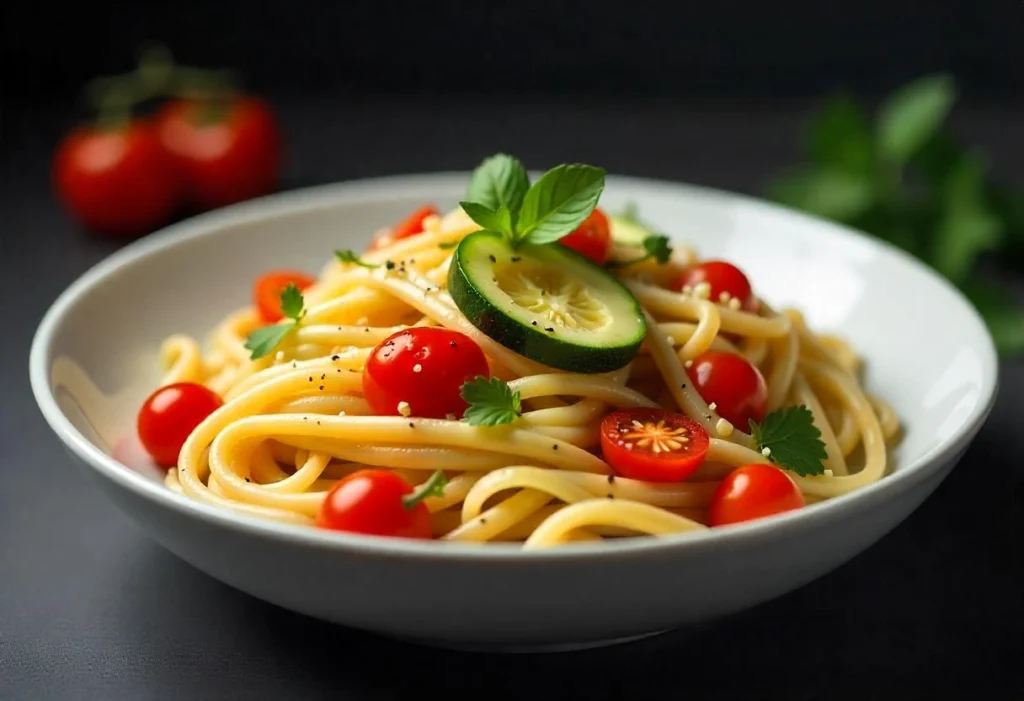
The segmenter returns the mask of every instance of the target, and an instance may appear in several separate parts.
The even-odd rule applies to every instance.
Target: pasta
[[[448,289],[455,245],[480,228],[462,207],[422,218],[419,234],[397,238],[388,227],[376,233],[376,246],[357,259],[332,259],[302,291],[303,316],[266,355],[253,359],[251,334],[267,324],[255,304],[227,315],[203,347],[197,338],[175,333],[162,343],[163,387],[187,382],[204,386],[224,401],[188,433],[165,485],[191,499],[264,519],[314,527],[329,490],[347,477],[368,469],[389,471],[415,489],[443,470],[443,486],[424,498],[431,538],[456,542],[513,542],[525,548],[550,547],[583,540],[676,534],[713,527],[708,511],[726,476],[741,465],[773,465],[771,449],[762,450],[752,432],[723,418],[714,402],[707,402],[690,376],[693,362],[712,350],[741,357],[765,378],[767,412],[798,406],[808,409],[826,452],[821,475],[785,471],[807,504],[839,496],[882,478],[887,468],[887,445],[899,433],[898,417],[881,398],[867,393],[860,380],[861,358],[842,338],[814,333],[797,310],[775,310],[759,299],[756,312],[741,308],[739,299],[708,299],[708,284],[674,291],[668,283],[701,261],[694,249],[677,246],[663,263],[652,258],[608,268],[641,306],[646,332],[634,356],[620,368],[598,372],[573,372],[551,367],[500,343],[468,320]],[[388,416],[376,413],[365,392],[366,368],[375,349],[398,332],[421,327],[453,330],[472,340],[483,353],[489,373],[520,400],[520,415],[502,425],[477,425],[455,416],[421,417],[402,409]],[[658,481],[624,476],[602,452],[602,422],[614,411],[638,407],[685,415],[708,433],[706,456],[687,479]],[[613,242],[611,260],[624,262],[638,255],[636,243]],[[678,445],[679,432],[649,439],[654,451]]]

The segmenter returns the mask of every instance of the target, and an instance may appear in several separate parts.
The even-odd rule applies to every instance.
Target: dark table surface
[[[1024,473],[1017,391],[1024,390],[1024,362],[1004,362],[997,407],[960,465],[921,508],[883,540],[839,570],[787,596],[698,630],[680,631],[628,645],[585,652],[510,656],[451,652],[397,643],[300,617],[236,592],[186,565],[150,540],[76,471],[33,403],[27,376],[28,347],[36,325],[56,296],[82,272],[118,246],[81,233],[55,206],[47,185],[48,153],[71,117],[58,109],[8,107],[0,123],[0,285],[4,313],[0,369],[0,700],[413,698],[434,689],[449,698],[535,697],[601,698],[1024,698],[1020,664],[1024,634],[1021,499]],[[804,105],[575,104],[428,103],[419,98],[350,101],[283,98],[278,102],[290,149],[285,187],[403,172],[472,168],[481,157],[501,148],[538,167],[577,158],[600,163],[612,172],[676,179],[756,194],[775,170],[795,160]],[[1024,110],[963,109],[954,120],[961,134],[991,151],[997,171],[1024,176]]]

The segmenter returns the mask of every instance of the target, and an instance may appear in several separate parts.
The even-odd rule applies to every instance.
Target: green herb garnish
[[[518,392],[513,392],[506,383],[498,378],[488,378],[478,375],[475,379],[465,382],[461,388],[461,396],[469,405],[464,414],[464,421],[475,426],[493,426],[511,423],[521,415],[521,400]]]
[[[380,267],[382,264],[375,264],[364,261],[357,256],[352,250],[335,250],[335,257],[340,262],[350,264],[355,264],[367,268],[372,269]]]
[[[659,264],[664,264],[669,261],[672,253],[672,249],[669,244],[669,237],[662,235],[651,235],[643,238],[642,245],[646,252],[644,255],[631,259],[623,261],[615,261],[608,263],[608,267],[622,267],[640,263],[652,258]]]
[[[499,233],[505,236],[514,248],[524,244],[540,245],[554,242],[572,232],[593,212],[604,188],[605,169],[583,164],[565,164],[550,169],[531,185],[527,173],[518,160],[505,154],[498,154],[485,160],[474,172],[467,191],[467,199],[460,204],[469,217],[486,231]]]
[[[751,435],[758,449],[763,453],[767,447],[769,460],[782,468],[802,476],[821,475],[825,470],[823,462],[827,457],[825,445],[821,438],[820,430],[814,425],[812,412],[805,406],[801,405],[777,410],[768,414],[761,423],[750,420]]]
[[[432,496],[439,497],[443,496],[445,488],[447,484],[447,479],[443,470],[438,469],[423,483],[415,488],[415,490],[410,494],[403,496],[401,500],[404,508],[410,510],[425,499]]]
[[[293,283],[289,283],[281,293],[281,309],[284,316],[290,320],[273,325],[260,327],[249,334],[243,348],[251,351],[250,358],[254,360],[268,355],[292,330],[296,328],[306,313],[303,296],[297,287]]]
[[[929,265],[962,290],[984,317],[1002,355],[1024,353],[1024,308],[998,285],[978,286],[978,279],[993,277],[978,268],[986,255],[1001,262],[1011,258],[1019,261],[1024,253],[1024,193],[994,181],[988,170],[988,159],[975,149],[962,147],[944,125],[958,94],[950,76],[936,75],[919,79],[899,89],[880,105],[872,123],[859,105],[847,96],[835,96],[824,102],[807,132],[806,165],[770,183],[768,195],[782,204],[849,225],[903,249]]]

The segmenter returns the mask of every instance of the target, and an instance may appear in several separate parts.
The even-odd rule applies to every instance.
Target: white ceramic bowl
[[[267,269],[290,265],[316,272],[335,248],[362,248],[371,232],[426,201],[453,207],[464,190],[469,174],[444,174],[361,181],[281,194],[200,216],[126,247],[85,274],[58,299],[40,324],[30,355],[31,383],[40,409],[59,438],[110,498],[158,542],[191,564],[233,587],[288,609],[357,628],[439,644],[487,646],[584,645],[661,631],[737,611],[791,591],[835,568],[875,542],[913,511],[950,471],[988,415],[997,385],[996,353],[982,321],[957,290],[906,255],[849,230],[750,199],[716,191],[638,179],[609,177],[602,204],[614,210],[634,200],[646,219],[707,255],[725,256],[746,269],[760,295],[776,306],[798,305],[814,328],[836,330],[850,338],[867,359],[869,386],[891,401],[906,426],[890,475],[860,491],[775,518],[678,537],[581,544],[530,553],[509,547],[367,538],[263,522],[194,502],[163,487],[158,473],[133,454],[135,411],[157,382],[159,341],[172,331],[203,335],[226,313],[249,300],[251,279]]]

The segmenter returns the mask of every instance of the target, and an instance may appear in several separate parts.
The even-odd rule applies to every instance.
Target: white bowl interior
[[[88,273],[55,306],[41,328],[33,356],[34,382],[44,383],[69,423],[98,449],[150,479],[159,480],[162,473],[151,466],[135,439],[135,416],[140,403],[154,388],[160,376],[158,348],[165,335],[181,332],[202,338],[225,314],[248,302],[253,279],[268,268],[296,267],[317,273],[337,248],[363,249],[371,233],[427,201],[453,207],[464,190],[467,174],[437,176],[413,176],[323,187],[256,201],[199,217],[131,246]],[[945,449],[985,414],[996,384],[996,356],[983,322],[954,288],[900,252],[849,231],[760,202],[715,191],[628,178],[609,178],[602,205],[613,211],[633,200],[644,219],[679,241],[694,245],[703,257],[725,257],[745,269],[759,295],[775,307],[794,306],[802,310],[813,329],[841,334],[866,358],[868,388],[891,403],[904,422],[904,438],[894,454],[893,469],[899,474]]]

